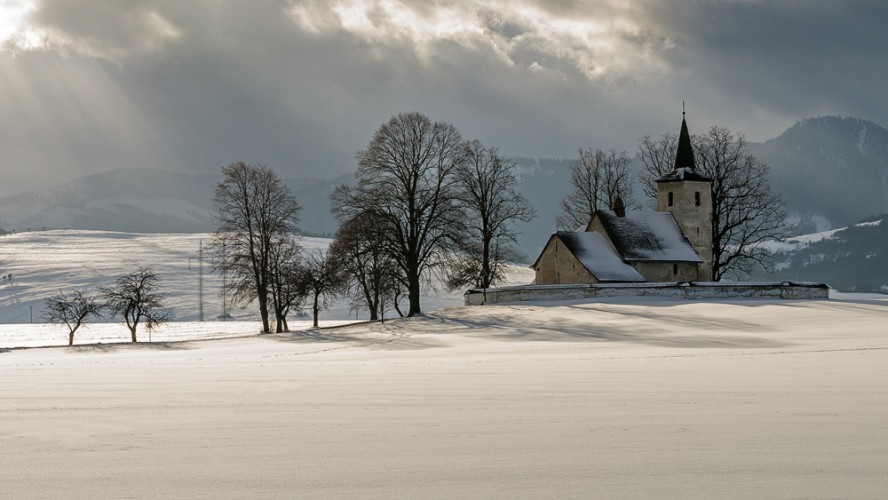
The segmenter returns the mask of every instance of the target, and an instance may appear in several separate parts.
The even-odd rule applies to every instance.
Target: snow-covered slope
[[[782,242],[770,242],[767,246],[776,256],[776,271],[772,277],[798,280],[823,281],[840,290],[866,292],[888,292],[888,215],[883,215],[848,227],[794,237]]]
[[[162,291],[168,295],[168,305],[176,321],[189,321],[198,319],[198,271],[200,246],[211,243],[212,233],[186,234],[149,234],[72,230],[57,230],[41,232],[22,232],[0,238],[0,303],[0,323],[25,323],[42,321],[43,300],[56,291],[85,288],[94,291],[100,286],[111,284],[116,277],[134,269],[138,264],[152,267],[159,275]],[[221,313],[221,277],[212,273],[208,253],[203,260],[204,295],[203,300],[205,320],[215,320]],[[303,238],[303,244],[307,249],[328,247],[329,240],[316,238]],[[233,311],[236,319],[256,320],[255,306]],[[342,317],[348,317],[348,311],[340,308],[331,312]]]
[[[151,266],[159,275],[162,291],[168,295],[167,303],[176,321],[193,321],[197,319],[199,302],[198,285],[199,249],[212,241],[212,233],[184,234],[130,233],[76,230],[21,232],[0,237],[0,324],[43,323],[43,300],[58,290],[83,289],[96,290],[99,286],[111,284],[116,277],[132,270],[138,265]],[[215,321],[221,314],[221,277],[211,272],[209,257],[206,253],[203,263],[203,298],[204,320]],[[428,311],[441,307],[462,304],[462,293],[430,290],[423,298],[423,308]],[[327,320],[366,319],[366,313],[355,314],[346,302],[334,302],[320,317]],[[231,311],[235,319],[254,322],[248,331],[257,332],[258,315],[254,304]],[[305,237],[302,242],[306,249],[327,248],[330,239]],[[514,268],[515,283],[528,283],[534,278],[530,269]],[[219,325],[221,329],[236,334],[243,327]],[[95,328],[94,339],[100,339],[107,334],[105,329]],[[0,337],[5,331],[0,327]]]

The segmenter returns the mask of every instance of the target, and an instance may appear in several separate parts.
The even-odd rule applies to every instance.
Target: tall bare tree
[[[468,232],[462,251],[448,279],[448,285],[452,288],[467,286],[487,288],[503,278],[505,264],[515,261],[518,257],[515,223],[530,222],[535,215],[533,208],[527,200],[515,190],[517,180],[514,174],[514,163],[502,157],[497,148],[484,146],[480,141],[475,140],[465,143],[465,160],[456,171],[460,183],[462,203],[467,213],[466,221]]]
[[[69,346],[73,345],[75,332],[92,317],[99,318],[101,314],[102,305],[96,296],[82,290],[76,290],[69,292],[60,291],[45,300],[44,305],[45,312],[44,316],[46,323],[65,324],[69,332],[68,336]]]
[[[571,173],[571,182],[574,189],[562,200],[562,213],[556,221],[559,228],[572,231],[587,225],[597,209],[610,209],[616,198],[620,197],[626,206],[632,204],[632,175],[629,168],[631,159],[626,151],[618,152],[611,150],[607,152],[600,149],[580,148],[578,159],[573,163]]]
[[[231,292],[243,302],[257,301],[262,322],[262,332],[270,333],[269,302],[274,291],[273,254],[275,246],[296,234],[299,214],[301,207],[289,189],[272,169],[264,165],[249,165],[242,162],[236,162],[222,168],[224,179],[217,184],[214,199],[218,227],[214,244],[215,267],[226,273]],[[276,309],[272,308],[277,314],[276,318],[279,326],[284,323]],[[221,251],[223,241],[225,252]]]
[[[735,134],[726,128],[713,126],[704,134],[691,136],[698,169],[702,174],[712,179],[713,278],[717,281],[727,276],[742,277],[749,274],[755,264],[769,268],[772,263],[771,255],[761,243],[772,239],[785,237],[788,230],[785,207],[781,197],[770,189],[768,166],[747,152],[747,141],[742,133]],[[645,136],[640,143],[640,157],[644,164],[643,180],[646,195],[656,197],[655,180],[673,169],[676,143],[674,136],[666,135],[657,141]]]
[[[387,246],[400,271],[398,275],[407,292],[409,302],[408,317],[421,314],[420,294],[423,277],[444,261],[463,232],[463,220],[458,202],[458,177],[454,174],[464,155],[460,134],[451,124],[433,121],[419,113],[411,112],[396,115],[378,129],[367,148],[358,154],[357,187],[353,189],[343,188],[334,200],[334,209],[343,221],[363,212],[369,212],[385,221]]]
[[[344,272],[346,276],[346,285],[354,307],[366,307],[369,312],[370,320],[377,320],[384,316],[385,304],[393,304],[398,310],[397,301],[401,288],[397,265],[388,252],[385,221],[369,212],[365,212],[342,222],[329,249],[329,255]]]
[[[106,304],[113,314],[121,314],[131,334],[131,342],[137,342],[137,329],[140,323],[144,323],[145,327],[150,331],[169,320],[169,313],[164,307],[165,294],[159,291],[159,279],[155,272],[149,267],[140,266],[136,271],[119,277],[113,285],[99,288]]]

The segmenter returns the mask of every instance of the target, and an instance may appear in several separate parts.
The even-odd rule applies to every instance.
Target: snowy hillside
[[[44,299],[59,290],[86,288],[95,291],[99,286],[111,284],[116,277],[133,269],[139,264],[153,267],[159,275],[162,291],[168,294],[168,305],[176,322],[198,320],[198,272],[200,244],[208,245],[212,239],[211,233],[185,234],[145,234],[78,230],[57,230],[38,232],[23,232],[0,237],[0,347],[9,345],[2,337],[15,329],[3,328],[2,324],[42,323]],[[211,272],[210,258],[206,254],[203,263],[204,288],[203,303],[205,321],[215,321],[221,314],[221,277]],[[217,324],[216,330],[222,329],[229,334],[258,332],[258,314],[255,304],[231,311],[235,320],[248,322],[241,325],[229,323]],[[462,304],[461,292],[450,293],[430,291],[423,299],[424,310]],[[321,320],[355,320],[356,316],[347,303],[337,302],[321,314]],[[97,340],[123,336],[125,328],[115,325],[111,334],[106,327],[95,326],[91,335]],[[330,242],[327,238],[302,238],[305,249],[326,248]],[[532,271],[516,268],[513,272],[517,284],[532,281]],[[59,339],[64,339],[63,328],[53,328]],[[176,338],[176,331],[168,331],[166,339]],[[211,329],[195,336],[211,336]],[[359,313],[356,319],[366,319],[366,314]],[[14,345],[35,345],[31,341]]]
[[[776,271],[770,278],[817,281],[826,282],[838,290],[857,292],[888,292],[888,219],[888,214],[847,227],[790,238],[783,242],[771,242],[767,246],[776,256]]]

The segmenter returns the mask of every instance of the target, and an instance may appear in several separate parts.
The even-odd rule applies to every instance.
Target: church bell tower
[[[702,261],[699,271],[699,281],[713,281],[712,220],[713,213],[711,188],[712,180],[697,171],[691,140],[683,111],[683,116],[674,166],[672,171],[657,179],[657,211],[671,212],[686,238]]]

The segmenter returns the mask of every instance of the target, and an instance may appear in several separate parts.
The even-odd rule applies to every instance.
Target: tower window
[[[695,192],[695,204],[696,206],[700,206],[701,204],[701,197],[700,192]]]
[[[668,206],[673,206],[673,201],[674,203],[673,196],[673,192],[669,192],[668,195]]]

